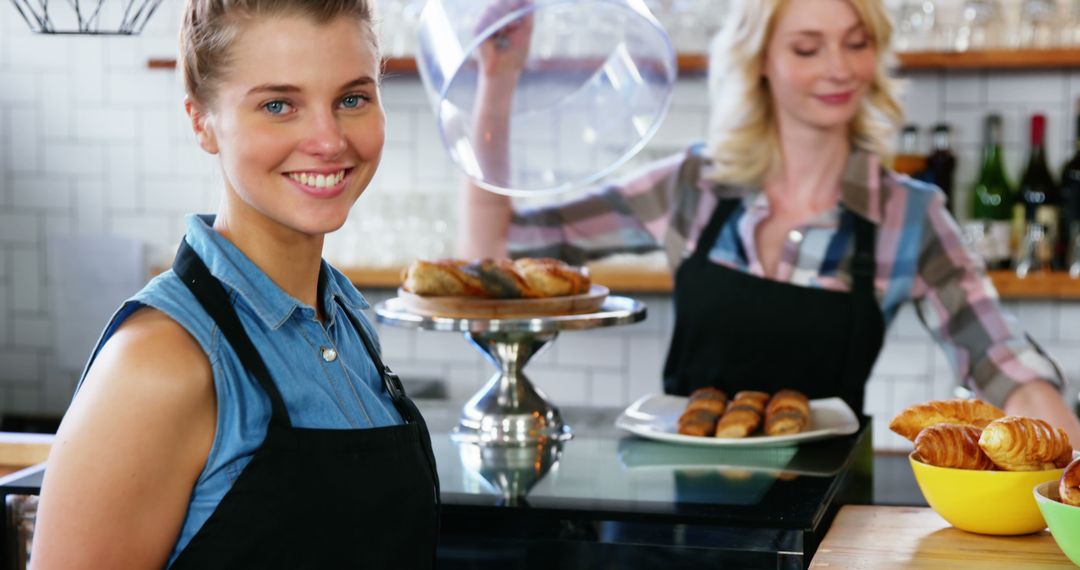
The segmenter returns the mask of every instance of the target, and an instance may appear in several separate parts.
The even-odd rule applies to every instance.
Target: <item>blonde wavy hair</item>
[[[709,176],[716,181],[738,184],[759,185],[768,173],[782,164],[772,99],[763,76],[765,51],[779,15],[790,0],[734,0],[725,26],[712,42],[710,53],[709,82],[712,110],[707,145],[709,155],[715,168]],[[903,120],[903,113],[897,98],[900,84],[888,76],[891,54],[892,24],[881,0],[846,0],[857,13],[875,45],[878,61],[875,77],[851,125],[850,138],[853,147],[874,153],[887,161],[891,154],[894,137]]]

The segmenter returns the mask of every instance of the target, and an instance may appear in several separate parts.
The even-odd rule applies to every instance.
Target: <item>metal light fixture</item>
[[[34,32],[44,34],[115,35],[136,35],[140,33],[163,0],[11,0],[16,9]]]

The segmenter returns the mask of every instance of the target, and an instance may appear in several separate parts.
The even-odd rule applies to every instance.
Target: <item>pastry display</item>
[[[678,421],[678,432],[685,435],[710,436],[721,438],[743,438],[752,435],[765,425],[764,435],[789,435],[804,431],[809,426],[809,403],[805,395],[795,390],[781,390],[773,395],[758,391],[739,391],[730,402],[722,390],[711,387],[697,389],[689,396],[687,404]]]
[[[1067,436],[1061,428],[1055,429],[1043,420],[1016,416],[1008,416],[992,422],[983,429],[979,441],[979,445],[1000,469],[1010,471],[1039,471],[1065,467],[1072,458],[1072,449]]]
[[[1061,502],[1073,506],[1080,507],[1080,458],[1076,458],[1066,468],[1059,483],[1059,494]]]
[[[402,288],[407,292],[426,297],[472,297],[494,299],[529,299],[577,295],[589,292],[591,282],[584,268],[573,267],[555,259],[545,258],[523,258],[515,261],[507,259],[484,259],[471,262],[457,259],[425,260],[414,261],[404,272]]]
[[[889,429],[913,442],[922,429],[936,424],[947,423],[970,426],[981,429],[994,420],[1004,417],[1005,413],[1000,409],[986,402],[975,400],[953,399],[954,400],[931,401],[909,407],[893,418],[889,425]]]
[[[980,429],[971,426],[955,424],[937,424],[921,430],[915,440],[915,448],[920,459],[925,463],[940,467],[980,470],[993,470],[995,465],[979,445]]]

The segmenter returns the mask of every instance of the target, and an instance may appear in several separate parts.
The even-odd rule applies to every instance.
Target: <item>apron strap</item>
[[[741,199],[735,198],[719,200],[707,225],[699,236],[692,256],[700,261],[707,260],[709,252],[715,243],[724,224],[737,207],[741,204]]]
[[[876,246],[875,226],[872,222],[846,209],[844,214],[854,218],[855,250],[850,269],[852,277],[852,299],[853,303],[849,347],[862,346],[866,336],[871,334],[872,311],[876,311],[880,319],[880,308],[875,296],[874,280],[876,272],[875,250]],[[858,416],[862,417],[866,383],[873,361],[866,363],[867,355],[855,350],[849,350],[842,383],[843,395]]]
[[[203,262],[183,238],[174,262],[173,269],[217,325],[228,342],[244,365],[254,376],[270,399],[271,407],[270,426],[282,428],[292,427],[284,401],[273,380],[263,360],[244,329],[231,304],[228,294],[218,280],[211,275]]]
[[[441,523],[441,488],[429,430],[423,417],[416,405],[407,397],[400,379],[382,360],[380,355],[373,342],[368,336],[366,330],[355,316],[349,310],[342,310],[357,331],[365,347],[381,376],[385,387],[398,411],[406,421],[417,424],[421,447],[427,461],[434,485],[435,507],[436,518],[435,522],[436,536],[439,536]]]

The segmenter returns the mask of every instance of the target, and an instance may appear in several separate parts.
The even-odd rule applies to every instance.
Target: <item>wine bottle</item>
[[[1013,249],[1012,227],[1013,207],[1016,201],[1004,168],[1001,145],[1002,141],[1002,120],[1000,115],[992,114],[985,119],[985,141],[982,165],[972,192],[972,218],[984,224],[984,239],[988,242],[978,249],[983,250],[987,267],[991,269],[1007,269],[1011,264],[1011,253]]]
[[[953,194],[954,174],[957,160],[951,150],[951,130],[947,124],[940,123],[934,126],[932,133],[932,151],[926,160],[927,181],[939,187],[945,193],[948,211],[953,212]]]
[[[903,127],[900,140],[899,151],[894,159],[893,170],[898,173],[915,177],[923,173],[926,167],[926,157],[919,152],[918,127],[910,124]]]
[[[1059,188],[1053,179],[1046,162],[1044,145],[1045,139],[1046,117],[1041,114],[1036,114],[1031,117],[1030,126],[1030,145],[1028,163],[1019,186],[1019,193],[1023,205],[1025,224],[1040,224],[1044,230],[1044,242],[1037,252],[1040,264],[1046,267],[1055,267],[1059,268],[1063,265],[1062,252],[1058,252],[1058,244],[1061,238],[1061,199]]]
[[[1062,229],[1062,243],[1059,247],[1064,250],[1064,255],[1069,256],[1080,235],[1080,99],[1077,100],[1075,137],[1076,151],[1072,158],[1064,166],[1061,179],[1062,207],[1063,212]],[[1068,258],[1067,263],[1071,264],[1074,260]]]

